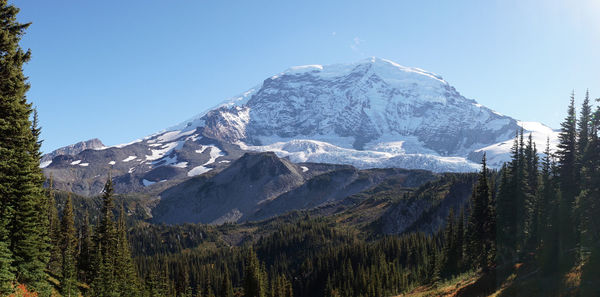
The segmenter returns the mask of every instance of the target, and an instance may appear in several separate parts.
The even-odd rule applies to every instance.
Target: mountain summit
[[[420,168],[438,171],[472,171],[481,158],[482,148],[495,145],[511,139],[519,128],[525,124],[507,116],[502,115],[463,96],[438,75],[421,69],[405,67],[389,60],[374,57],[355,63],[349,64],[296,66],[269,78],[261,84],[209,111],[201,114],[171,129],[185,131],[202,127],[204,136],[236,144],[244,149],[264,151],[276,151],[278,155],[290,157],[294,162],[328,162],[354,165],[362,168],[375,167],[391,167]],[[527,126],[530,131],[547,136],[552,130],[540,124]],[[503,145],[501,151],[492,151],[492,158],[506,150]],[[493,166],[505,159],[500,157]]]
[[[533,133],[539,147],[544,147],[546,138],[556,139],[556,132],[540,123],[521,122],[492,110],[464,97],[439,75],[416,68],[405,67],[386,59],[370,58],[356,63],[329,65],[310,65],[293,67],[266,79],[262,83],[214,108],[176,126],[128,144],[84,151],[76,155],[58,156],[46,169],[57,177],[89,175],[95,176],[111,167],[116,180],[124,183],[120,191],[130,191],[147,187],[159,187],[160,182],[182,179],[225,167],[247,151],[271,151],[296,163],[304,162],[346,164],[362,168],[394,167],[437,171],[476,171],[483,152],[488,152],[490,166],[498,166],[507,159],[512,139],[520,127]],[[86,194],[96,192],[94,180],[82,185]]]

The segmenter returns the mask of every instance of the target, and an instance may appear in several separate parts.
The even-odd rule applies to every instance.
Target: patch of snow
[[[178,142],[172,142],[164,144],[160,149],[152,150],[151,151],[151,155],[146,155],[146,160],[149,161],[153,161],[159,159],[163,157],[169,153],[178,146],[183,145],[183,141],[182,140],[181,144]]]
[[[306,172],[310,169],[308,167],[304,166],[300,166],[300,167],[302,170],[302,172]]]
[[[210,157],[210,159],[204,164],[202,165],[206,165],[214,163],[218,157],[225,156],[225,155],[217,146],[211,145],[205,145],[207,146],[202,146],[201,149],[195,150],[196,153],[203,153],[206,149],[210,149],[209,153]]]
[[[192,135],[186,138],[185,141],[192,141],[194,142],[201,138],[199,134],[196,134]]]
[[[218,158],[225,155],[219,148],[213,145],[209,145],[207,146],[203,146],[201,150],[197,150],[196,149],[197,154],[200,151],[200,153],[204,152],[206,149],[210,148],[210,153],[209,151],[210,158],[207,162],[200,166],[195,167],[186,174],[189,176],[194,176],[202,174],[209,171],[213,169],[214,168],[204,167],[207,165],[214,163],[216,160]]]
[[[122,160],[122,162],[128,162],[136,159],[138,157],[136,156],[132,155],[134,156],[129,156],[125,159]]]
[[[144,186],[149,186],[154,184],[157,182],[148,181],[150,180],[143,179],[142,182]]]
[[[524,130],[534,132],[542,133],[548,135],[555,133],[555,131],[551,128],[539,122],[530,122],[520,121],[519,120],[518,125],[524,128]]]
[[[172,165],[175,167],[182,168],[186,168],[188,164],[188,162],[179,162],[179,163]]]
[[[97,150],[103,150],[109,148],[121,148],[137,143],[142,142],[142,139],[137,139],[133,141],[128,143],[120,144],[112,146],[104,147]]]
[[[131,168],[129,168],[128,173],[130,174],[134,172],[135,168],[133,167]]]
[[[90,164],[88,163],[82,163],[78,164],[79,166],[86,167]]]
[[[199,166],[195,167],[186,174],[190,177],[200,175],[209,171],[213,169],[214,168],[209,168],[202,166]]]
[[[228,160],[223,160],[218,163],[229,163],[232,161]]]
[[[189,130],[191,131],[173,131],[167,132],[161,135],[157,138],[157,141],[161,143],[167,142],[171,142],[180,138],[191,135],[196,131],[192,130]]]
[[[210,145],[210,159],[203,165],[206,165],[214,163],[218,157],[225,156],[219,148],[213,145]]]
[[[199,153],[200,154],[204,152],[208,147],[209,146],[202,146],[201,149],[195,150],[195,153]]]
[[[115,165],[117,163],[115,161],[111,161],[107,164],[111,165]]]
[[[178,163],[177,156],[177,155],[172,154],[174,155],[170,155],[158,160],[152,162],[153,165],[160,163],[163,163],[160,165],[173,165],[177,163]]]
[[[82,160],[77,160],[72,162],[71,161],[70,165],[76,165],[80,163],[81,163]]]
[[[52,160],[47,161],[41,162],[41,163],[39,167],[41,168],[45,168],[49,166],[52,162]]]

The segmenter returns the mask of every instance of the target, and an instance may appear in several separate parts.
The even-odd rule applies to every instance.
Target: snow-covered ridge
[[[328,143],[311,140],[294,140],[287,142],[279,142],[263,146],[249,146],[243,143],[237,143],[243,150],[260,151],[271,151],[283,158],[289,158],[292,162],[299,163],[305,162],[320,163],[348,164],[362,169],[388,167],[397,167],[409,169],[419,169],[426,168],[433,171],[452,171],[456,172],[475,171],[479,168],[479,165],[461,157],[446,157],[424,154],[410,154],[402,153],[400,148],[397,153],[369,150],[358,150],[339,147]]]
[[[277,78],[282,75],[301,74],[309,72],[315,72],[320,76],[324,78],[340,77],[350,72],[358,66],[372,64],[376,72],[384,77],[384,79],[404,79],[408,76],[413,75],[425,76],[444,84],[447,84],[440,75],[418,68],[402,66],[390,60],[375,57],[372,57],[353,63],[326,65],[307,65],[290,67],[290,68],[279,74],[270,78]]]

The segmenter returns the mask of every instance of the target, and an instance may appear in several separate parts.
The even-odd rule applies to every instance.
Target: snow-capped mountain
[[[97,193],[109,167],[118,182],[122,183],[121,192],[160,187],[172,180],[179,180],[225,167],[247,151],[273,151],[280,157],[287,157],[293,162],[347,164],[362,168],[394,167],[459,172],[478,170],[482,153],[487,151],[491,166],[499,166],[506,159],[516,130],[522,128],[533,133],[539,149],[545,146],[546,137],[556,141],[556,132],[540,123],[521,122],[492,110],[464,97],[440,76],[417,68],[404,67],[386,59],[371,58],[355,63],[323,66],[313,65],[294,67],[266,79],[262,83],[214,108],[180,124],[131,143],[55,157],[45,170],[53,175],[60,186],[61,176],[65,185],[69,184],[76,178],[88,180],[73,190],[89,194]]]
[[[261,84],[211,110],[170,129],[172,131],[187,131],[202,126],[204,136],[239,145],[243,150],[273,151],[296,162],[322,162],[354,165],[361,168],[382,167],[420,168],[436,171],[471,171],[478,167],[483,150],[491,154],[492,166],[498,166],[505,160],[504,156],[508,151],[503,144],[513,138],[516,130],[522,127],[535,135],[542,146],[548,137],[555,139],[555,131],[539,123],[521,122],[492,110],[462,96],[440,76],[417,68],[404,67],[386,59],[370,58],[357,63],[325,66],[311,65],[294,67],[267,79]]]

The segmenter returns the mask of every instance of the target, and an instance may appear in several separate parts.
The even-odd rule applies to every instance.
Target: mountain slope
[[[274,153],[247,153],[220,172],[197,177],[170,188],[160,193],[161,200],[153,211],[153,221],[167,223],[199,222],[217,224],[269,218],[292,210],[309,209],[340,200],[378,184],[390,177],[401,178],[401,184],[414,185],[433,179],[434,175],[428,172],[393,169],[361,170],[345,165],[327,165],[306,163],[295,164],[285,159],[278,158]]]
[[[522,127],[533,132],[538,148],[544,148],[546,137],[556,140],[556,132],[540,123],[521,122],[493,111],[463,96],[438,75],[416,68],[404,67],[386,59],[370,58],[356,63],[323,66],[313,65],[294,67],[271,77],[239,96],[176,126],[127,144],[109,147],[93,147],[75,154],[56,156],[46,164],[45,173],[53,175],[58,188],[86,195],[98,194],[110,169],[115,178],[117,192],[139,191],[157,193],[176,183],[210,171],[220,171],[248,151],[271,151],[294,162],[345,164],[362,169],[387,167],[431,170],[437,172],[469,172],[477,170],[483,152],[489,152],[491,166],[499,166],[506,157],[516,130]]]

